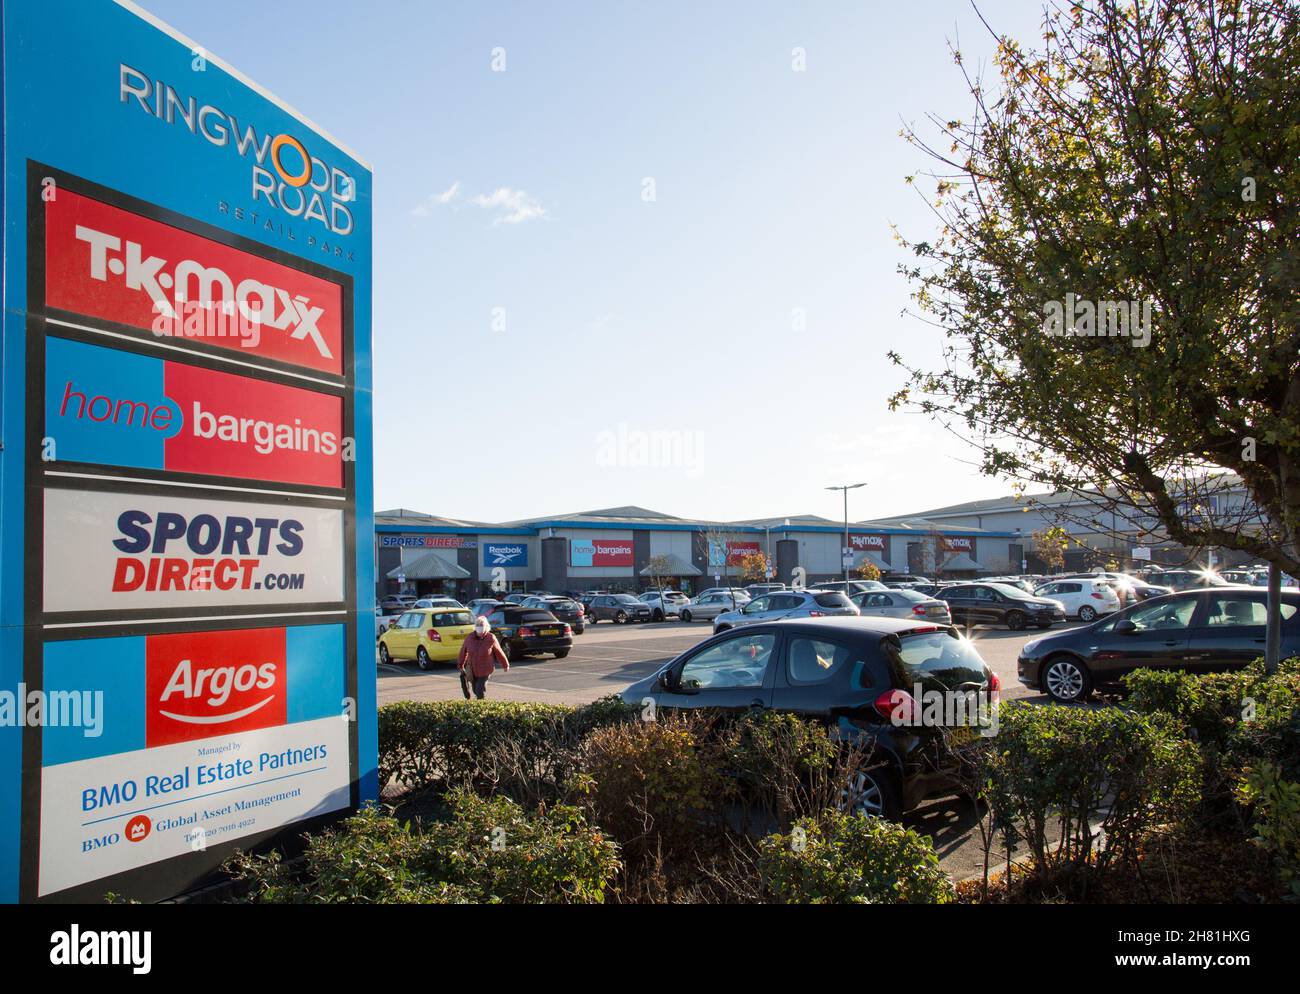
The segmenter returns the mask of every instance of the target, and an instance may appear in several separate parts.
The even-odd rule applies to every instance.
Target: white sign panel
[[[348,723],[337,716],[243,733],[237,737],[198,740],[44,767],[42,774],[41,836],[39,894],[52,893],[139,866],[203,849],[349,806]]]
[[[44,551],[44,610],[48,612],[239,606],[341,601],[345,596],[342,510],[164,496],[146,496],[50,489],[45,494]]]

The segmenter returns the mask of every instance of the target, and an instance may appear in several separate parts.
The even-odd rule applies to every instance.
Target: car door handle
[[[1183,640],[1169,640],[1164,642],[1164,646],[1171,647],[1183,644]]]

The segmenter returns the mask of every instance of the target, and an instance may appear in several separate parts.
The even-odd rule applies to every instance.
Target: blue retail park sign
[[[0,902],[98,900],[108,891],[147,901],[194,887],[233,851],[269,845],[336,818],[377,794],[371,397],[371,174],[366,164],[303,117],[142,10],[115,0],[3,0],[4,324],[0,405]]]

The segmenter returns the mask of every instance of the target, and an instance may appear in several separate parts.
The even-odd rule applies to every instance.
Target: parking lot
[[[712,634],[710,622],[625,624],[601,623],[587,628],[584,634],[574,637],[574,647],[569,656],[561,661],[548,656],[525,659],[512,666],[508,674],[497,670],[489,685],[489,698],[579,704],[612,694],[654,671],[659,665]],[[385,665],[377,663],[379,704],[400,700],[441,700],[462,697],[454,665],[442,664],[429,673],[420,672],[412,663]],[[976,628],[970,633],[984,659],[1000,677],[1004,699],[1029,695],[1016,679],[1016,660],[1021,646],[1030,639],[1043,636],[1043,631],[1015,632],[992,628]],[[1056,625],[1050,631],[1061,631],[1064,626]]]

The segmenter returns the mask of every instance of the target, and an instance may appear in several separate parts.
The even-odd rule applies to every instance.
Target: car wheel
[[[523,657],[513,644],[508,644],[506,647],[506,655],[509,662],[514,663]]]
[[[614,619],[616,623],[626,623],[628,619],[627,613],[620,609],[616,614]]]
[[[1027,616],[1021,611],[1014,610],[1007,613],[1005,621],[1011,631],[1021,631],[1025,629],[1027,621]]]
[[[570,650],[567,649],[555,652],[554,655],[555,659],[562,659],[566,658],[569,654]]]
[[[841,793],[840,808],[851,814],[863,814],[869,817],[897,821],[902,813],[898,789],[893,771],[883,765],[857,772]]]
[[[683,610],[680,615],[680,620],[689,623],[691,620],[691,612],[688,610]]]
[[[385,665],[391,665],[391,658],[387,645],[381,642],[379,648],[379,658],[381,663]]]
[[[1085,622],[1091,622],[1095,620],[1097,616],[1096,610],[1091,605],[1082,605],[1078,611],[1078,620]]]
[[[661,622],[665,619],[662,611],[658,609],[655,609],[652,615],[652,620],[655,622]]]
[[[1067,704],[1085,701],[1090,694],[1092,689],[1092,679],[1086,666],[1074,658],[1066,656],[1060,656],[1047,660],[1040,684],[1050,698],[1058,703]]]
[[[427,671],[432,669],[433,663],[423,646],[417,648],[417,664],[420,670]]]

